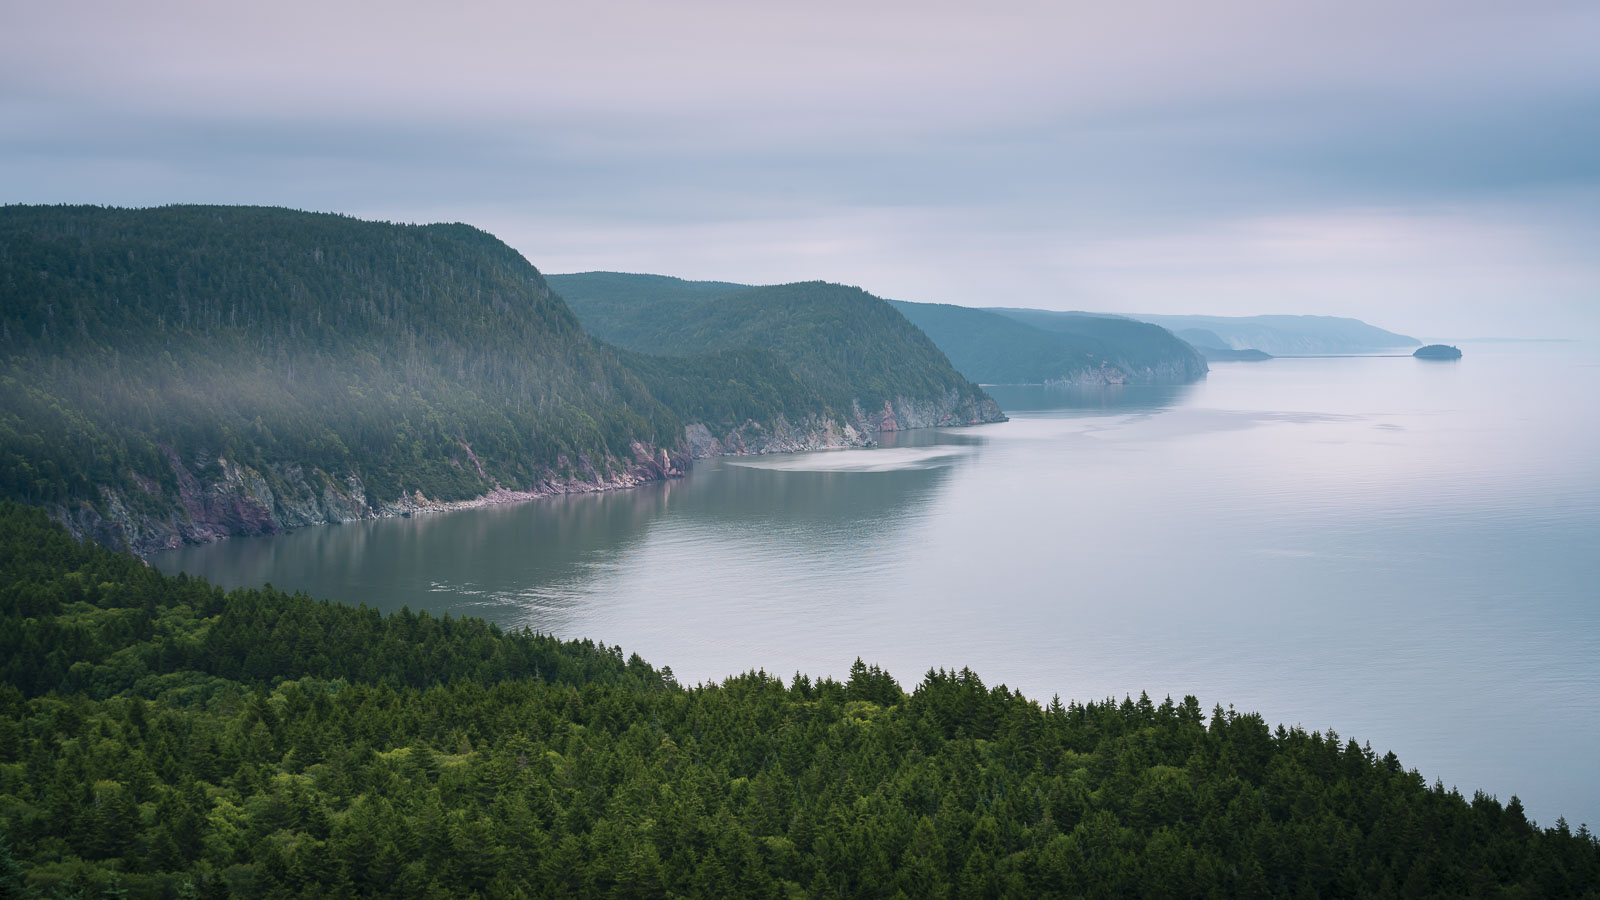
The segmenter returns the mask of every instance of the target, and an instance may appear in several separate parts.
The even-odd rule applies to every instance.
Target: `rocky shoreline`
[[[134,503],[111,486],[100,486],[104,512],[89,503],[47,508],[51,517],[63,523],[76,538],[141,555],[240,536],[275,534],[303,527],[473,508],[566,495],[622,489],[684,475],[696,459],[874,446],[878,432],[1005,421],[993,399],[963,403],[955,395],[922,403],[899,398],[869,415],[856,406],[851,423],[813,417],[797,425],[781,417],[769,425],[752,421],[715,433],[703,423],[689,424],[680,447],[672,451],[635,442],[632,461],[606,460],[598,467],[584,457],[575,461],[580,477],[562,478],[551,472],[528,490],[497,487],[482,495],[460,500],[437,500],[416,491],[385,503],[372,504],[359,473],[332,474],[291,464],[271,464],[263,471],[223,458],[185,461],[169,448],[166,459],[177,481],[178,497],[164,498],[158,483],[146,477],[138,479],[147,496]],[[153,505],[166,507],[159,512],[140,511]],[[468,459],[477,466],[471,449],[464,447]]]
[[[1166,362],[1153,367],[1148,366],[1130,371],[1104,361],[1099,368],[1086,368],[1065,377],[1045,381],[1043,385],[1054,387],[1086,387],[1129,384],[1142,385],[1173,385],[1194,383],[1204,377],[1209,369],[1204,364],[1197,370],[1178,362]]]
[[[635,442],[631,464],[608,460],[604,474],[583,457],[575,465],[584,477],[560,479],[552,472],[528,490],[514,490],[498,486],[483,495],[460,500],[437,500],[417,491],[374,505],[359,474],[352,472],[339,476],[295,465],[268,465],[265,472],[222,458],[187,464],[173,451],[166,455],[178,483],[178,496],[160,513],[139,512],[114,487],[100,486],[105,513],[86,503],[46,508],[52,518],[63,523],[74,536],[140,555],[239,536],[272,534],[303,527],[495,505],[569,494],[614,490],[683,475],[690,461],[686,456]],[[193,469],[218,471],[218,476],[202,479]],[[152,480],[141,479],[150,494],[161,491]]]

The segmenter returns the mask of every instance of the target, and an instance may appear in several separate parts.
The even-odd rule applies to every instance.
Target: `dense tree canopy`
[[[761,671],[690,689],[618,648],[499,630],[483,622],[337,606],[268,589],[223,592],[194,579],[164,576],[127,557],[75,542],[36,510],[0,503],[0,890],[63,896],[907,897],[1600,896],[1600,847],[1588,830],[1530,823],[1516,800],[1460,796],[1347,738],[1266,725],[1258,715],[1202,708],[1195,698],[1040,704],[967,671],[931,671],[908,693],[885,672],[858,661],[846,681],[775,678]]]
[[[817,281],[755,288],[720,282],[692,282],[663,276],[588,273],[551,277],[586,327],[602,339],[636,352],[681,357],[749,348],[767,351],[794,372],[792,376],[823,400],[834,417],[849,417],[856,406],[871,412],[895,400],[925,401],[953,396],[967,405],[988,399],[984,392],[959,373],[932,340],[885,301],[857,288]]]
[[[965,376],[986,384],[1092,383],[1107,378],[1134,384],[1179,384],[1192,382],[1207,373],[1205,361],[1192,347],[1162,327],[1113,316],[1033,310],[975,309],[957,306],[894,301],[894,306],[935,341]]]
[[[221,457],[252,468],[270,484],[289,466],[310,472],[314,487],[358,475],[375,504],[415,490],[437,499],[469,498],[497,485],[524,490],[547,478],[586,477],[580,459],[599,469],[633,460],[632,442],[675,447],[683,426],[608,349],[593,342],[532,265],[500,241],[466,225],[407,226],[269,208],[187,206],[144,210],[12,206],[0,208],[0,471],[0,495],[37,504],[105,503],[101,485],[116,488],[122,502],[159,511],[173,507],[179,488],[175,460],[204,477]]]

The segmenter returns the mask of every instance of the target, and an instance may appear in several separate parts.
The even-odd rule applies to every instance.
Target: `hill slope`
[[[633,352],[700,362],[674,364],[705,368],[705,354],[763,351],[789,369],[796,382],[822,403],[821,416],[840,430],[869,434],[877,431],[994,421],[1003,418],[991,399],[954,369],[938,347],[888,303],[857,288],[819,282],[745,288],[718,282],[688,282],[660,276],[589,273],[551,277],[551,282],[594,335]],[[749,439],[749,431],[739,431],[741,419],[766,422],[767,410],[740,406],[719,422],[707,422],[721,432],[716,438]],[[786,400],[789,413],[803,412],[811,400],[791,391]],[[694,419],[689,409],[678,406],[679,414]]]
[[[218,897],[922,897],[1595,896],[1600,849],[1587,829],[1536,828],[1515,798],[1463,797],[1349,738],[1267,725],[1259,715],[1214,708],[1208,717],[1196,698],[1041,704],[967,671],[930,671],[908,692],[877,667],[856,662],[847,681],[774,678],[761,671],[689,689],[621,648],[500,630],[482,621],[340,606],[268,589],[224,592],[193,578],[164,576],[130,558],[75,542],[38,512],[0,501],[0,896]]]
[[[1226,342],[1225,347],[1236,349],[1255,349],[1275,356],[1379,353],[1383,351],[1417,346],[1420,342],[1409,336],[1393,333],[1352,318],[1302,315],[1271,315],[1246,317],[1169,315],[1138,315],[1131,318],[1164,326],[1176,332],[1193,328],[1210,332]]]
[[[188,206],[144,210],[14,206],[0,209],[0,381],[7,401],[0,411],[0,495],[44,505],[102,540],[143,550],[234,533],[258,533],[506,491],[528,494],[590,489],[663,476],[675,463],[661,450],[681,445],[682,424],[609,349],[594,343],[532,265],[496,238],[465,225],[403,226],[280,209]]]
[[[1272,359],[1270,355],[1255,349],[1236,349],[1215,333],[1205,329],[1191,328],[1174,332],[1178,337],[1192,345],[1208,362],[1241,361],[1255,362]]]
[[[1195,350],[1162,328],[1128,320],[1082,314],[1016,309],[978,309],[949,305],[892,301],[893,305],[922,330],[948,355],[958,371],[977,382],[989,384],[1098,384],[1113,383],[1180,384],[1192,382],[1206,374],[1205,362]]]

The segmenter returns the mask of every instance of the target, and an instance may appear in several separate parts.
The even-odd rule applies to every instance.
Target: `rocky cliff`
[[[516,490],[497,486],[490,492],[465,500],[439,500],[414,490],[388,502],[374,502],[360,475],[352,471],[338,475],[298,465],[269,465],[259,470],[222,457],[185,460],[169,448],[166,459],[178,486],[175,492],[163,489],[154,479],[140,479],[140,498],[127,497],[115,486],[99,485],[101,503],[52,504],[47,508],[52,518],[62,522],[75,537],[143,555],[189,543],[205,543],[230,537],[272,534],[300,527],[523,501],[549,496],[617,489],[682,475],[690,463],[686,449],[670,452],[635,442],[632,461],[607,460],[597,467],[586,458],[557,460],[562,469],[576,473],[566,479],[549,470],[528,489]]]
[[[725,425],[714,428],[704,423],[693,423],[687,427],[685,436],[688,453],[694,460],[723,455],[743,455],[873,446],[878,433],[934,427],[961,426],[1006,421],[997,403],[985,395],[976,400],[953,390],[939,397],[919,398],[898,397],[871,411],[864,410],[859,402],[853,404],[851,422],[811,416],[795,424],[782,415],[766,423],[752,419],[735,427]]]
[[[1189,360],[1183,359],[1141,366],[1118,366],[1104,361],[1097,367],[1086,367],[1066,377],[1045,379],[1044,384],[1048,386],[1093,386],[1130,384],[1169,385],[1189,383],[1204,375],[1203,369],[1199,373]]]

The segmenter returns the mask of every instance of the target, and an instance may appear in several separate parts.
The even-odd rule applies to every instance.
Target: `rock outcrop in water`
[[[1412,354],[1416,359],[1450,361],[1459,359],[1463,356],[1461,352],[1456,346],[1438,344],[1431,344],[1418,349]]]

